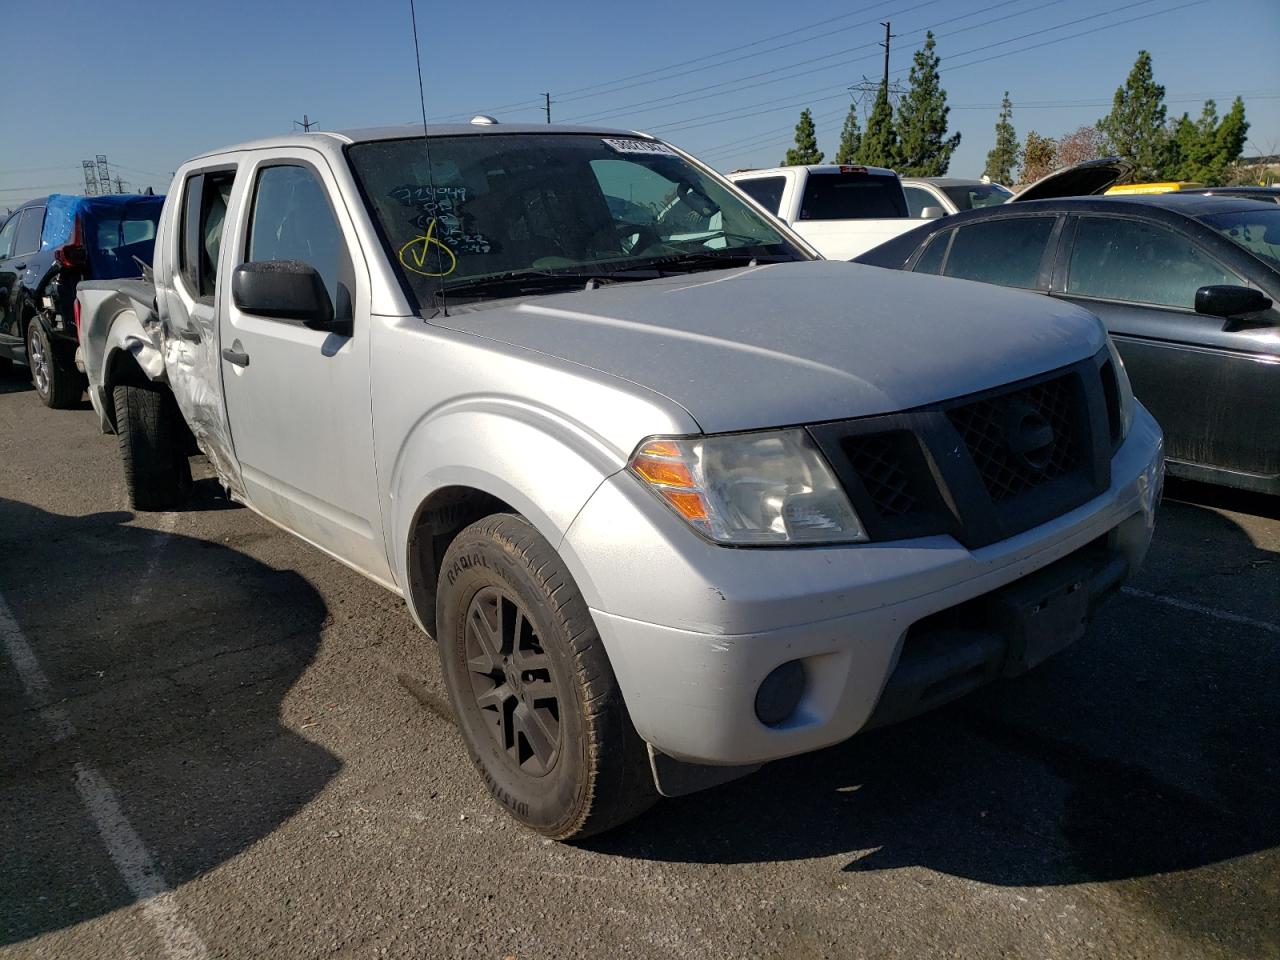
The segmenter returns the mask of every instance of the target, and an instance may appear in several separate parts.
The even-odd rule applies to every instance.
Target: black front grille
[[[999,502],[1068,473],[1079,466],[1077,432],[1082,420],[1074,402],[1070,375],[956,407],[948,411],[950,421],[959,433],[993,500]],[[1047,424],[1051,439],[1044,447],[1028,451],[1012,449],[1010,434],[1026,420]]]
[[[873,434],[855,439],[845,446],[851,464],[861,480],[880,515],[886,517],[898,517],[910,514],[919,508],[922,499],[916,489],[917,481],[912,477],[901,449],[902,439],[901,434]]]
[[[946,533],[972,548],[992,543],[1058,516],[1100,494],[1110,483],[1114,389],[1107,389],[1106,351],[1097,356],[1051,373],[994,390],[898,414],[810,426],[809,430],[840,479],[872,540],[889,540]]]

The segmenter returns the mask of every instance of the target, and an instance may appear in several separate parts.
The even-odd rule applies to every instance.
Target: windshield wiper
[[[675,254],[638,261],[635,266],[652,268],[667,274],[690,272],[708,269],[729,269],[792,261],[794,257],[760,255],[729,249],[727,250],[712,250]]]
[[[647,263],[634,267],[630,266],[613,270],[557,272],[534,270],[525,270],[461,281],[446,285],[444,289],[446,297],[491,294],[512,296],[524,293],[543,292],[557,288],[570,289],[588,287],[598,284],[655,279],[662,274]]]

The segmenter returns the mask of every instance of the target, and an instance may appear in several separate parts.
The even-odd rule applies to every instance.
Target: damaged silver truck
[[[208,456],[231,497],[404,598],[418,626],[434,637],[458,729],[491,795],[519,821],[552,838],[580,837],[623,823],[662,796],[688,793],[946,702],[996,678],[1020,674],[1079,638],[1098,604],[1138,568],[1149,544],[1163,476],[1161,430],[1132,396],[1123,367],[1096,317],[1070,304],[973,283],[827,261],[712,170],[668,144],[633,132],[491,124],[302,134],[229,147],[191,160],[177,171],[158,227],[153,280],[82,284],[79,294],[89,392],[105,431],[118,434],[133,506],[168,510],[181,502],[193,445]]]

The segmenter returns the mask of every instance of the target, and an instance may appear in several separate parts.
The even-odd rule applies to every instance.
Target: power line
[[[665,108],[726,95],[761,86],[846,66],[859,62],[876,59],[878,54],[802,70],[768,80],[759,80],[797,67],[846,56],[859,50],[880,45],[880,41],[873,41],[826,55],[815,57],[667,96],[640,101],[586,116],[571,118],[576,122],[593,122],[632,112],[642,113],[664,108],[664,101],[678,100],[678,103],[665,103]],[[930,30],[1022,1],[1018,0],[1000,0],[995,3],[912,31],[907,36],[921,38]],[[1066,0],[1046,0],[1037,6],[1008,15],[1009,19],[1064,2]],[[990,25],[986,21],[940,35],[946,38]],[[686,96],[733,86],[733,90],[694,96]],[[1049,29],[1057,29],[1080,21],[1076,19]],[[1157,0],[1139,0],[1139,5]],[[742,83],[748,80],[758,80],[754,83]]]
[[[672,74],[675,69],[751,48],[785,37],[809,31],[860,14],[884,4],[883,0],[858,9],[780,33],[775,33],[747,43],[727,48],[697,57],[630,75],[586,85],[561,92],[558,97],[561,101],[587,99],[582,94],[589,91],[612,86],[645,77],[658,75],[658,80],[648,82],[665,81],[688,73]],[[523,99],[490,109],[483,112],[495,113],[502,110],[524,106],[533,101]],[[781,49],[810,41],[817,38],[806,38],[775,46],[773,50]],[[604,95],[644,84],[629,84],[594,95]],[[469,117],[471,113],[456,113],[441,118],[445,120]],[[735,58],[722,63],[709,65],[701,69],[710,69],[746,58]],[[866,24],[860,23],[831,32],[842,32]],[[929,0],[920,7],[940,0]]]
[[[1186,3],[1144,14],[1124,20],[1113,22],[1084,31],[993,55],[979,60],[956,65],[949,68],[953,70],[962,68],[1070,40],[1103,30],[1176,11],[1205,2],[1205,0],[1192,0]],[[1105,15],[1105,13],[1082,18],[1066,23],[1025,34],[1020,37],[985,45],[944,59],[953,59],[1019,39],[1023,39]],[[736,146],[735,153],[771,145],[763,141],[774,134],[763,134],[758,145],[749,143]],[[703,156],[718,155],[731,144],[722,144],[699,153]],[[1141,0],[1135,6],[1145,5],[1155,0]]]

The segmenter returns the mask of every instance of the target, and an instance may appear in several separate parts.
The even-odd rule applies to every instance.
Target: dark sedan
[[[1152,196],[1076,197],[983,208],[928,223],[859,256],[856,262],[993,283],[1038,292],[1077,303],[1103,318],[1125,363],[1137,396],[1164,427],[1169,470],[1172,474],[1280,495],[1280,309],[1280,205],[1252,199],[1172,193]]]

